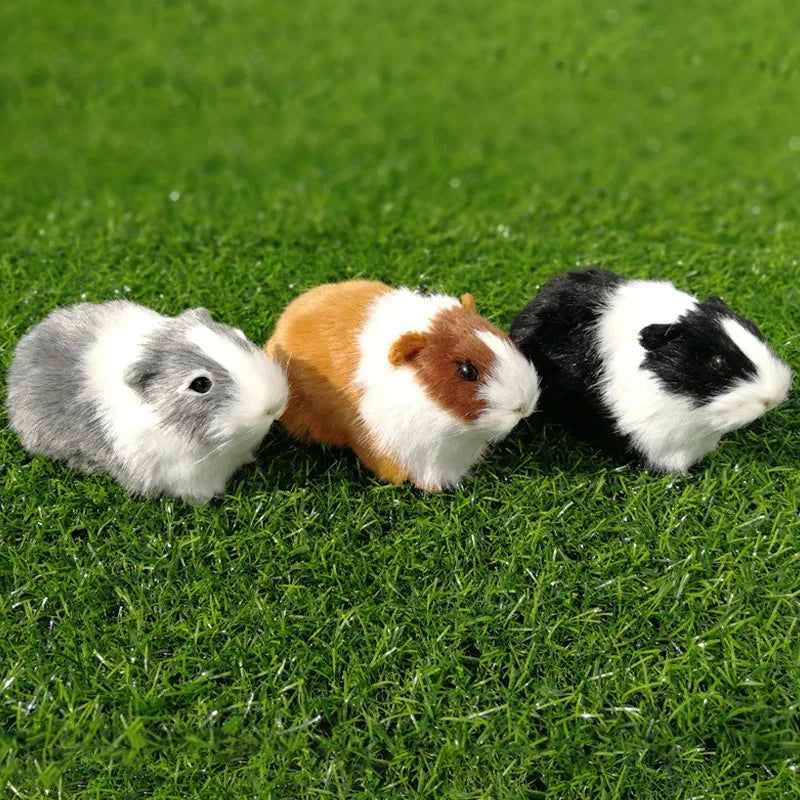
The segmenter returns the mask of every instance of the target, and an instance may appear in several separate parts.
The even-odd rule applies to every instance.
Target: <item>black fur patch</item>
[[[712,295],[700,304],[702,308],[714,311],[721,316],[730,318],[736,320],[759,340],[765,342],[765,338],[759,329],[753,322],[738,315],[729,307],[724,302],[719,296]]]
[[[640,342],[647,352],[641,366],[656,375],[665,390],[678,395],[690,398],[698,405],[702,405],[727,392],[736,384],[757,375],[757,367],[727,335],[721,324],[724,318],[732,318],[763,341],[763,336],[752,323],[738,316],[718,298],[711,297],[685,314],[674,324],[649,325],[640,331]]]
[[[541,382],[540,410],[567,426],[574,433],[618,452],[627,452],[630,438],[620,434],[596,387],[603,365],[597,346],[596,329],[598,318],[605,309],[609,296],[628,279],[598,268],[560,274],[548,281],[515,319],[510,330],[510,338],[536,368]]]

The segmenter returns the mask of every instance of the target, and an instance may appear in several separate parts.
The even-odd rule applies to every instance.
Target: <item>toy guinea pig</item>
[[[106,472],[132,493],[150,495],[164,492],[200,505],[221,492],[232,473],[250,458],[275,418],[283,412],[289,396],[285,373],[237,329],[214,322],[206,309],[193,309],[171,318],[125,300],[100,304],[82,303],[53,311],[18,342],[8,376],[8,420],[28,451],[63,461],[86,473]]]
[[[289,405],[281,422],[292,434],[328,444],[351,447],[366,466],[384,480],[397,484],[408,480],[420,488],[432,491],[456,485],[482,454],[487,443],[504,437],[520,419],[533,412],[538,396],[538,378],[534,368],[511,343],[507,336],[477,314],[472,296],[421,295],[404,288],[393,289],[380,282],[360,280],[317,286],[295,299],[282,314],[265,351],[287,368],[291,390]]]
[[[716,447],[723,434],[749,424],[788,397],[791,381],[791,369],[774,354],[755,325],[734,313],[720,298],[712,296],[701,302],[665,281],[631,280],[601,269],[563,273],[548,281],[514,321],[510,334],[513,341],[534,362],[542,378],[542,408],[578,434],[634,457],[655,472],[684,472]]]

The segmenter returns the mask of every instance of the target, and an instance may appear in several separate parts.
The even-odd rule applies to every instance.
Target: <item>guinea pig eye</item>
[[[476,382],[479,378],[479,373],[477,367],[470,361],[465,361],[463,362],[457,361],[459,377],[463,380],[471,382]]]
[[[199,394],[206,394],[212,387],[212,382],[208,377],[200,376],[193,380],[189,385],[189,389]]]
[[[716,355],[711,358],[710,365],[712,369],[718,372],[724,370],[727,364],[723,356]]]

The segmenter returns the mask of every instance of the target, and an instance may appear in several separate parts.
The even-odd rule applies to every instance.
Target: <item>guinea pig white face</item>
[[[746,328],[737,320],[730,318],[722,318],[720,324],[731,341],[749,363],[744,369],[739,368],[737,378],[729,390],[715,398],[708,406],[708,412],[716,428],[724,432],[734,430],[749,424],[788,398],[792,381],[792,374],[788,365],[781,361],[762,339]],[[733,374],[737,372],[725,355],[715,357],[711,367],[721,373]]]
[[[478,392],[478,396],[484,401],[485,407],[475,425],[491,432],[491,438],[501,438],[508,434],[521,419],[528,416],[534,412],[540,394],[538,375],[534,367],[510,341],[488,331],[478,331],[477,336],[494,353],[494,360],[490,371]]]
[[[162,426],[195,446],[242,451],[252,450],[261,440],[274,420],[284,412],[288,401],[288,384],[283,370],[262,351],[232,328],[214,322],[205,309],[191,309],[156,329],[144,340],[136,361],[125,369],[125,381],[138,395]]]
[[[710,429],[722,434],[747,425],[787,399],[792,379],[791,369],[772,352],[755,325],[734,313],[719,298],[711,297],[685,314],[676,323],[648,326],[641,331],[640,340],[647,354],[641,366],[652,371],[667,390],[692,402],[691,414],[703,419]]]
[[[205,375],[201,378],[207,399],[211,401],[217,382],[221,391],[225,381],[231,381],[234,387],[229,391],[223,407],[209,418],[209,425],[215,439],[221,441],[240,440],[257,444],[264,436],[274,420],[284,414],[288,401],[288,383],[283,369],[237,330],[214,324],[214,328],[198,325],[185,332],[187,340],[198,347],[216,366],[211,375]],[[197,377],[187,384],[187,391],[196,390]]]

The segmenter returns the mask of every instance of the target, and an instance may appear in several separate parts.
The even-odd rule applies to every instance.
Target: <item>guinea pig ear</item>
[[[398,367],[408,363],[421,351],[427,342],[427,338],[425,334],[420,332],[412,331],[403,334],[394,342],[389,351],[388,359],[393,366]]]
[[[477,308],[476,303],[474,297],[471,293],[465,293],[460,297],[460,301],[463,307],[467,310],[472,312],[477,313]]]
[[[155,373],[141,360],[127,366],[124,372],[124,381],[130,387],[139,392],[144,392],[148,385],[152,382],[155,377]]]
[[[199,308],[187,309],[179,316],[205,324],[213,322],[212,316],[206,308],[198,307]]]
[[[641,345],[648,351],[653,351],[657,349],[680,335],[680,326],[674,323],[666,324],[652,324],[643,328],[639,333],[639,340]]]

